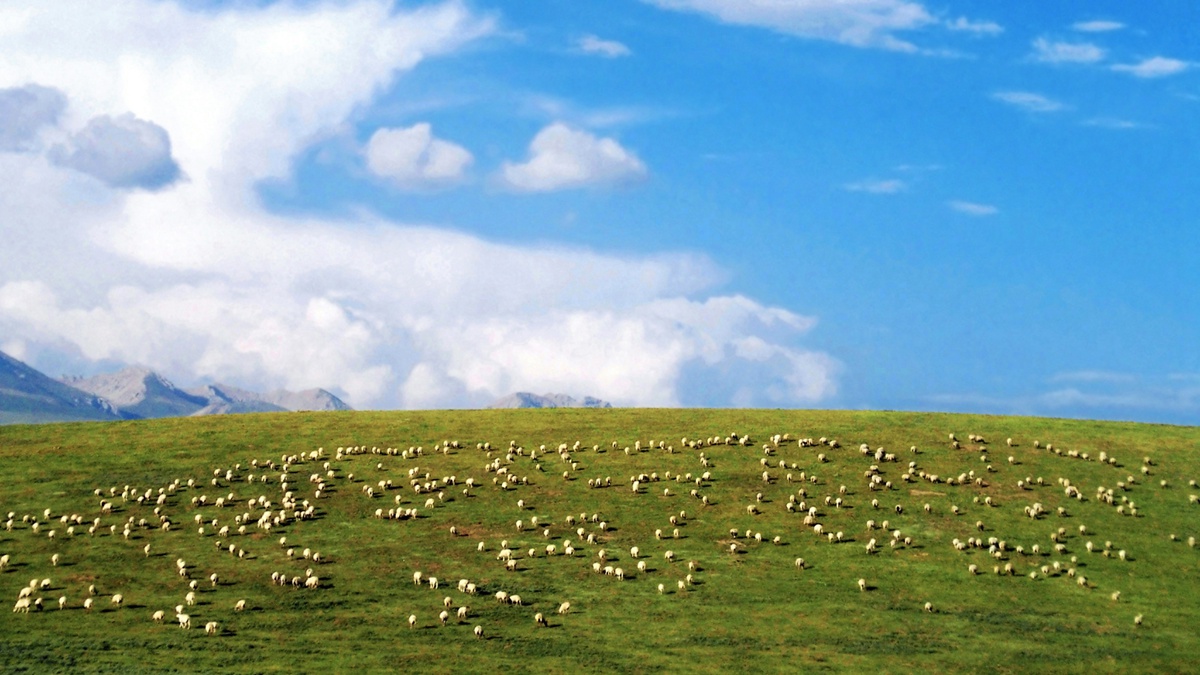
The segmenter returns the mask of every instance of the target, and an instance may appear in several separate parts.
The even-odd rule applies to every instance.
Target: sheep
[[[416,627],[417,621],[417,617],[415,614],[411,614],[408,618],[408,625],[410,630]]]
[[[92,608],[94,599],[91,597],[89,597],[84,599],[83,607],[86,611],[90,611]]]
[[[931,613],[935,612],[934,611],[933,603],[928,601],[924,603],[924,611]]]
[[[860,578],[857,582],[860,591],[866,592],[867,588],[867,583],[864,578]]]
[[[539,612],[535,614],[534,618],[536,626],[549,626],[543,614]]]
[[[441,625],[445,626],[450,616],[448,612],[443,610],[439,614],[438,618]]]
[[[186,605],[191,606],[196,605],[196,593],[193,591],[189,591],[185,597],[185,601]]]
[[[113,595],[110,600],[111,604],[119,609],[123,603],[123,595],[119,593]]]
[[[208,635],[217,635],[219,631],[219,624],[215,621],[211,621],[205,624],[205,633]]]
[[[569,602],[565,601],[560,604],[556,611],[561,615],[565,615],[569,610],[571,606]]]
[[[478,639],[482,639],[483,635],[483,630],[481,625],[476,625],[473,630],[474,636]]]
[[[191,629],[191,619],[190,615],[180,613],[175,616],[181,629]]]
[[[162,610],[156,610],[152,615],[152,620],[157,623],[162,623],[166,613]]]
[[[235,603],[234,607],[234,611],[239,612],[244,611],[246,604],[246,599],[240,599]]]

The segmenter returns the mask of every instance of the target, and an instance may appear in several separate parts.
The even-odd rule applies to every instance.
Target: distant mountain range
[[[612,408],[610,403],[587,395],[581,401],[564,394],[551,394],[539,395],[527,392],[517,392],[500,398],[487,407],[491,409],[538,408],[573,408],[577,407],[590,408]]]
[[[323,389],[313,389],[297,392],[282,390],[262,394],[220,384],[211,384],[189,390],[181,389],[150,369],[131,366],[117,372],[85,378],[71,377],[55,380],[0,351],[0,424],[159,418],[163,417],[313,410],[350,410],[349,406],[335,395]]]

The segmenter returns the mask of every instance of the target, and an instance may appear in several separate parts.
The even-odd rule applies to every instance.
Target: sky
[[[1200,424],[1200,8],[1193,3],[1062,2],[1001,4],[963,0],[494,0],[392,1],[6,0],[0,17],[0,350],[51,374],[96,374],[135,364],[151,367],[183,386],[216,381],[257,390],[325,387],[360,409],[474,408],[514,391],[599,396],[615,405],[928,410]]]

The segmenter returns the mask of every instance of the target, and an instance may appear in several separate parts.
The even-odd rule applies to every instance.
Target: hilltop
[[[0,671],[36,665],[50,670],[385,671],[397,664],[450,664],[471,670],[731,672],[1191,670],[1200,645],[1198,572],[1200,428],[1156,425],[960,415],[820,411],[585,409],[291,413],[0,428],[0,513],[14,512],[11,530],[0,530],[1,594],[13,601],[33,577],[49,579],[42,612],[0,614]],[[174,606],[182,604],[194,628],[178,629]],[[91,611],[81,608],[93,583],[99,594]],[[185,604],[189,580],[196,580],[196,605]]]

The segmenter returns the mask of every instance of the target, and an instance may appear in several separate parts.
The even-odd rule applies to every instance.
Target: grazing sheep
[[[536,625],[541,626],[547,626],[548,624],[543,614],[539,612],[535,614],[534,619]]]
[[[217,635],[219,631],[219,624],[215,621],[211,621],[205,624],[205,633],[208,635]]]
[[[934,609],[932,602],[930,602],[926,601],[924,605],[924,610],[927,612],[931,613],[935,610]]]
[[[557,613],[561,615],[565,615],[569,610],[571,606],[569,602],[563,601],[565,602],[561,603],[557,609]]]
[[[242,599],[238,600],[234,607],[234,611],[240,612],[245,610],[246,604],[246,600]]]
[[[865,592],[867,589],[867,584],[866,579],[860,578],[857,583],[860,590]]]
[[[417,623],[417,618],[415,614],[413,614],[408,617],[408,625],[410,629],[414,629]]]
[[[123,595],[119,593],[114,595],[113,595],[110,602],[119,609],[123,602]]]
[[[191,619],[190,615],[180,613],[175,616],[181,629],[191,629]]]
[[[481,625],[476,625],[473,630],[474,636],[478,639],[482,639],[483,635],[483,630]]]

